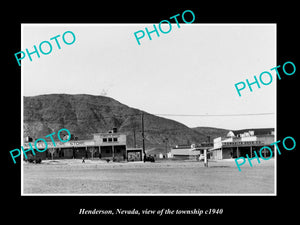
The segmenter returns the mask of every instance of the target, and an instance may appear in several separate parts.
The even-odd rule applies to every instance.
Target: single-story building
[[[139,161],[143,161],[143,157],[144,157],[142,148],[127,148],[127,160],[128,162]]]
[[[207,149],[211,148],[211,146],[209,145],[199,145],[193,144],[189,146],[175,146],[175,147],[171,149],[171,155],[173,159],[180,159],[184,160],[189,159],[199,159],[199,156],[204,154],[204,150]]]

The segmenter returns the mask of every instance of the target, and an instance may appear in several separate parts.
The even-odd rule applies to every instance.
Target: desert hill
[[[24,137],[29,136],[33,137],[34,139],[41,138],[62,128],[66,128],[79,139],[91,139],[93,133],[102,132],[106,132],[114,127],[118,128],[119,131],[127,134],[127,143],[128,147],[134,147],[134,135],[135,133],[136,146],[140,148],[142,144],[141,131],[141,110],[132,108],[117,101],[110,97],[81,94],[74,95],[64,94],[49,94],[30,97],[24,97]],[[146,149],[157,148],[165,148],[166,144],[165,140],[168,139],[167,144],[169,147],[179,144],[183,144],[200,143],[207,140],[209,134],[213,138],[221,134],[225,134],[227,130],[215,128],[200,127],[192,129],[176,121],[156,116],[143,111],[144,115],[145,139]]]

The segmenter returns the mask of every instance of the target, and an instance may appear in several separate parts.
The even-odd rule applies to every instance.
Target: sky
[[[40,54],[40,59],[33,53],[31,62],[26,56],[22,61],[22,92],[24,96],[32,96],[57,93],[76,94],[106,95],[126,105],[143,110],[149,113],[158,115],[167,114],[173,116],[162,116],[182,123],[190,127],[205,126],[232,129],[275,127],[276,113],[276,78],[275,71],[270,71],[276,65],[276,24],[181,24],[179,29],[176,24],[172,24],[172,30],[167,34],[160,33],[158,38],[155,33],[151,33],[152,41],[146,36],[140,40],[141,46],[137,42],[133,33],[140,30],[153,29],[153,24],[22,24],[22,38],[21,51],[27,49],[31,52],[35,44],[37,48],[42,41],[49,41],[52,45],[52,52],[47,55]],[[241,92],[242,96],[238,96],[234,85],[247,79],[254,82],[254,74],[258,77],[262,71],[268,71],[273,75],[273,82],[268,86],[261,85],[260,89],[253,85],[253,93],[246,89]],[[67,31],[71,31],[75,34],[76,40],[72,45],[66,45],[62,40],[62,34]],[[275,113],[271,115],[239,116],[227,116],[234,114],[256,114],[259,113]],[[55,41],[49,39],[58,35],[61,49],[57,48]],[[71,41],[71,37],[66,35],[66,40]],[[44,45],[45,52],[48,46]]]

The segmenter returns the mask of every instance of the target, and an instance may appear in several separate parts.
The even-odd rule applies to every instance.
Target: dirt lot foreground
[[[39,164],[35,164],[23,163],[23,194],[111,194],[158,194],[162,195],[167,194],[243,194],[274,194],[275,184],[274,159],[263,161],[259,164],[253,160],[253,168],[246,162],[241,168],[241,172],[238,171],[234,160],[212,161],[209,162],[209,167],[204,167],[203,162],[189,161],[174,161],[168,160],[162,161],[158,161],[154,163],[132,162],[117,163],[113,162],[108,163],[104,161],[96,160],[87,160],[83,163],[77,159],[69,160],[46,160]]]

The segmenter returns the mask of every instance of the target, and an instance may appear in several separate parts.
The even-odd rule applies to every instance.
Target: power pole
[[[136,137],[135,128],[133,131],[133,138],[134,144],[134,148],[136,148]]]
[[[146,155],[145,150],[145,142],[144,138],[145,140],[144,133],[144,114],[142,111],[141,115],[141,119],[142,131],[142,146],[144,155]]]
[[[168,152],[168,148],[167,150],[168,146],[168,138],[166,138],[162,141],[165,142],[165,147],[166,157],[167,159]]]
[[[204,166],[207,167],[208,167],[207,153],[207,149],[204,149]]]
[[[208,140],[208,145],[210,142],[210,136],[207,136]]]

